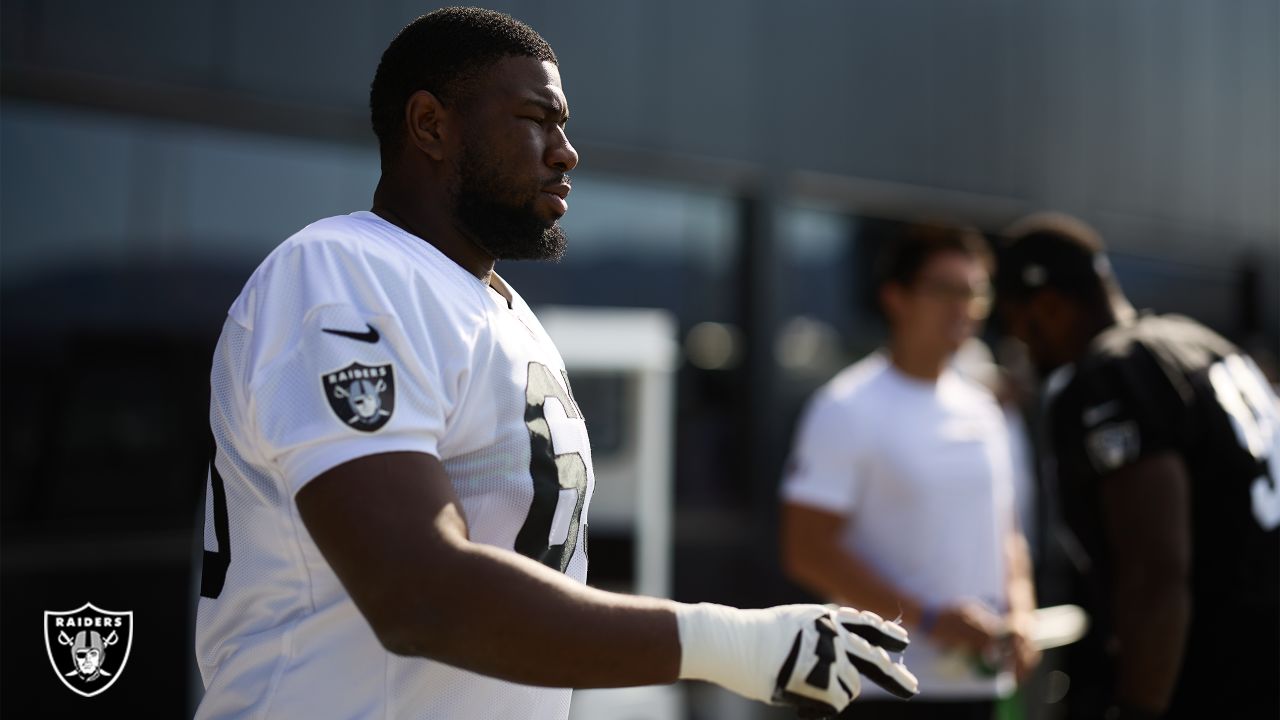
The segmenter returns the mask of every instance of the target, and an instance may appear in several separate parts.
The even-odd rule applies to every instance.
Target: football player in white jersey
[[[213,361],[210,417],[215,443],[206,499],[205,549],[195,646],[206,690],[198,718],[567,718],[571,688],[649,685],[689,678],[711,681],[750,698],[820,714],[840,711],[860,690],[860,674],[906,698],[917,692],[915,677],[888,655],[907,646],[906,631],[869,613],[809,604],[750,610],[607,593],[586,586],[588,513],[594,480],[586,428],[555,347],[521,297],[493,271],[496,259],[553,259],[563,252],[562,216],[578,156],[564,133],[569,113],[554,52],[536,32],[503,13],[449,7],[414,20],[387,47],[373,82],[370,102],[384,170],[370,211],[319,220],[286,240],[260,265],[230,309]]]

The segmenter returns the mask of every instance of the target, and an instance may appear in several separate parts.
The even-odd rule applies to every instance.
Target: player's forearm
[[[422,645],[423,654],[456,666],[524,684],[582,688],[663,684],[682,678],[710,681],[745,697],[766,702],[781,701],[838,712],[849,700],[859,672],[899,697],[911,697],[919,686],[906,667],[892,661],[884,648],[900,652],[908,642],[903,629],[851,609],[832,610],[816,605],[793,605],[751,611],[709,604],[685,605],[666,600],[613,594],[583,586],[531,560],[496,548],[462,542],[456,556],[438,562],[436,566],[464,583],[443,606],[461,608],[453,617],[420,622],[407,637]],[[828,653],[822,651],[822,629],[828,630]],[[828,674],[812,672],[824,662],[830,663]]]
[[[888,619],[901,618],[905,624],[918,624],[923,610],[918,601],[886,580],[872,567],[855,553],[838,548],[819,549],[810,547],[793,553],[788,563],[788,571],[794,580],[822,597],[865,610],[870,610]]]
[[[435,558],[433,576],[421,578],[415,587],[404,587],[405,599],[393,628],[383,634],[384,644],[399,654],[424,656],[475,672],[525,684],[576,688],[611,687],[669,683],[677,679],[680,663],[680,646],[672,601],[614,594],[583,586],[532,560],[492,547],[462,541]]]
[[[1036,609],[1037,601],[1035,596],[1033,575],[1029,549],[1022,533],[1014,532],[1007,537],[1005,545],[1007,569],[1006,578],[1006,593],[1010,613],[1016,615],[1028,614]]]
[[[1119,644],[1116,693],[1118,702],[1154,712],[1162,712],[1168,705],[1179,673],[1191,611],[1190,590],[1184,582],[1137,579],[1119,584],[1113,599],[1116,631]]]

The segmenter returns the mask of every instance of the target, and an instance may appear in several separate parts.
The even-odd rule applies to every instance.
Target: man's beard
[[[535,204],[540,198],[541,187],[532,187],[529,198],[523,202],[506,199],[520,183],[497,170],[498,162],[477,149],[475,143],[467,142],[457,165],[453,194],[455,215],[469,239],[497,260],[559,260],[564,254],[568,239],[558,223],[554,221],[549,227],[537,214]]]

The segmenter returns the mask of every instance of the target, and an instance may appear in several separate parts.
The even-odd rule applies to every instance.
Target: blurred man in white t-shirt
[[[1026,544],[1015,520],[1010,435],[997,402],[985,388],[962,377],[949,366],[952,355],[973,334],[989,308],[989,253],[983,238],[974,231],[917,225],[885,248],[877,268],[880,300],[891,330],[887,347],[843,370],[814,395],[801,419],[783,487],[783,561],[791,578],[829,600],[855,604],[889,617],[900,616],[916,641],[908,654],[922,694],[912,703],[891,705],[870,688],[847,716],[861,718],[991,718],[995,699],[1011,692],[1016,676],[1029,672],[1039,657],[1027,640],[1034,593]]]

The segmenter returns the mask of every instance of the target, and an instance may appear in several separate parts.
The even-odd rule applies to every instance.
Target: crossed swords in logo
[[[119,641],[118,633],[113,630],[110,635],[102,639],[103,647],[109,647],[115,644]],[[60,632],[58,639],[60,644],[67,646],[74,646],[74,640],[66,634],[65,630]],[[109,677],[113,674],[99,666],[96,671],[103,676]],[[79,666],[69,672],[62,674],[66,677],[73,676],[79,674]]]

